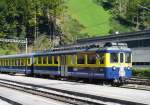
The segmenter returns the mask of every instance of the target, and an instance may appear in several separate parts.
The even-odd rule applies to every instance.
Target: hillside
[[[95,3],[94,4],[93,0],[68,0],[67,4],[68,8],[68,12],[71,16],[72,18],[77,20],[79,23],[85,27],[82,31],[82,33],[86,33],[91,36],[97,36],[109,34],[108,33],[111,27],[109,21],[109,20],[111,16],[108,11],[104,10],[103,8],[99,6]]]

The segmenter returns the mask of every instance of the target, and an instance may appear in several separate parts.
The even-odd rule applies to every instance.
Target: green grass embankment
[[[72,18],[78,20],[76,21],[80,21],[78,22],[85,27],[82,31],[82,33],[86,33],[91,36],[95,36],[106,35],[108,34],[111,27],[109,22],[110,22],[109,20],[111,16],[111,15],[108,11],[104,10],[102,6],[98,6],[97,4],[92,1],[94,0],[68,0],[67,5],[68,9],[68,13],[70,14]]]

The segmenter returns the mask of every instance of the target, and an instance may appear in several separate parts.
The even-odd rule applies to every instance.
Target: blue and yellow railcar
[[[56,48],[51,51],[47,52],[35,53],[30,54],[10,55],[0,57],[0,71],[5,72],[13,72],[18,73],[16,72],[35,75],[33,74],[38,74],[42,75],[43,74],[60,77],[73,77],[77,78],[96,79],[100,79],[111,80],[115,82],[121,81],[121,82],[127,79],[131,78],[132,74],[132,68],[131,70],[132,64],[132,58],[131,49],[127,47],[127,45],[126,44],[118,43],[105,43],[107,44],[92,46],[93,45],[87,46],[87,45],[80,47],[82,46],[76,46]]]

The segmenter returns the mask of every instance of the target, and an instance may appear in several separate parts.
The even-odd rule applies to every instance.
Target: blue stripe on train
[[[7,67],[8,66],[4,67],[0,67],[0,71],[7,72],[11,72],[22,73],[26,73],[30,74],[31,72],[31,71],[30,67],[21,66],[17,67],[19,66],[11,66]]]
[[[104,78],[104,73],[103,68],[82,68],[84,67],[80,68],[75,68],[69,67],[68,70],[68,75],[73,77],[86,78],[96,79],[100,79]]]
[[[68,67],[68,76],[74,77],[89,78],[93,78],[98,79],[102,78],[109,79],[118,79],[119,77],[119,68],[117,68],[114,70],[111,68],[97,68],[93,69],[89,68],[81,68],[77,69],[77,68]],[[60,71],[60,67],[56,67],[55,65],[55,67],[45,66],[34,66],[34,73],[39,74],[48,74],[60,76],[61,75]],[[1,71],[14,72],[25,73],[30,74],[31,72],[31,67],[27,67],[27,69],[24,68],[26,67],[1,67]],[[132,75],[132,70],[130,69],[125,68],[126,74],[126,78],[130,78]]]
[[[50,66],[34,66],[34,73],[37,74],[48,74],[55,75],[59,76],[60,74],[60,69],[59,71],[60,67],[52,66],[54,67]]]
[[[68,67],[68,76],[75,77],[87,78],[91,78],[95,79],[93,78],[97,79],[104,78],[104,74],[101,70],[101,72],[97,70],[89,70],[89,68],[87,69],[81,69],[77,71],[74,71],[73,68]],[[60,76],[61,74],[60,67],[52,67],[46,66],[48,67],[44,66],[35,66],[34,69],[34,73],[37,74],[47,74],[56,75]],[[90,72],[93,71],[95,72]]]
[[[99,73],[94,73],[80,72],[68,72],[68,75],[72,77],[86,78],[96,79],[100,79],[104,78],[104,73],[98,74]]]

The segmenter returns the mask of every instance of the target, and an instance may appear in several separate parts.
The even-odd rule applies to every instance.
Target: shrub
[[[133,69],[133,76],[144,77],[149,77],[150,79],[150,69]]]

